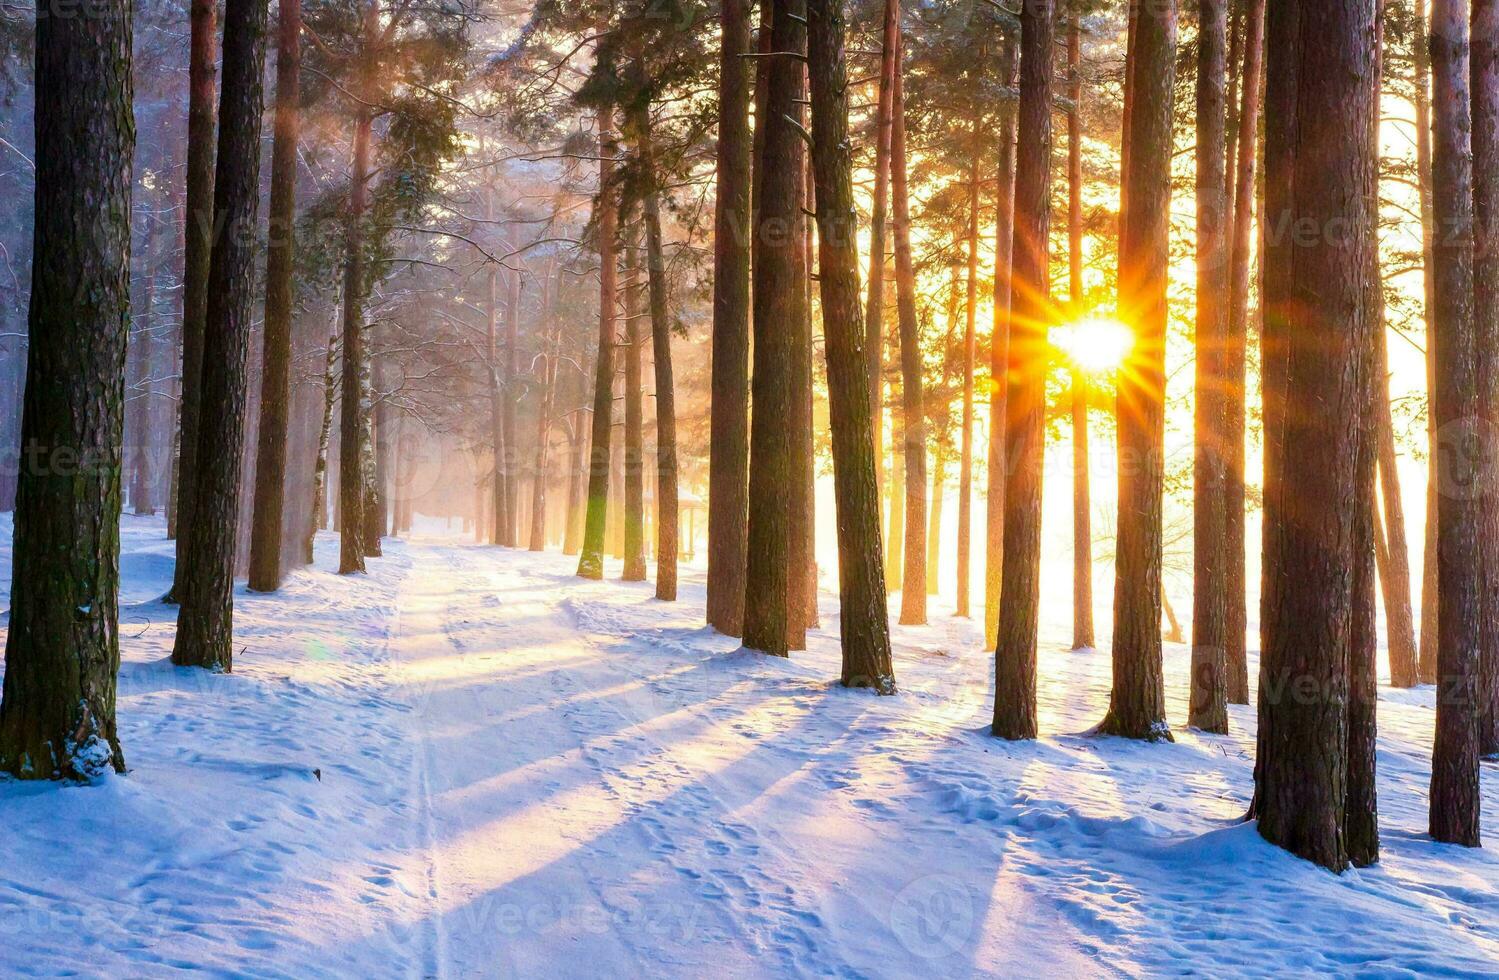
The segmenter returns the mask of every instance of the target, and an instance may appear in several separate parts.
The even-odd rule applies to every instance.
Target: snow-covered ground
[[[1499,834],[1480,852],[1435,844],[1424,835],[1433,692],[1381,692],[1379,756],[1383,862],[1337,878],[1266,845],[1239,818],[1247,805],[1253,752],[1253,712],[1232,708],[1233,735],[1216,738],[1177,728],[1175,745],[1143,745],[1085,735],[1107,702],[1107,653],[1067,653],[1066,598],[1046,615],[1041,646],[1041,741],[1011,745],[987,737],[991,663],[972,623],[945,618],[896,633],[899,697],[883,699],[837,687],[836,600],[827,594],[812,650],[784,662],[746,653],[701,626],[702,575],[688,572],[679,604],[656,603],[648,586],[577,581],[572,559],[476,546],[438,533],[390,544],[367,578],[335,576],[336,542],[320,540],[317,569],[296,573],[277,596],[236,595],[236,673],[219,677],[169,666],[173,613],[152,601],[170,579],[171,550],[159,521],[126,517],[119,722],[131,773],[92,787],[0,783],[0,974],[157,976],[190,969],[269,976],[861,976],[1361,973],[1499,974]],[[1170,646],[1166,669],[1172,722],[1185,720],[1187,650]],[[1499,770],[1484,769],[1487,823],[1499,827]],[[9,585],[9,517],[0,515],[0,585]]]

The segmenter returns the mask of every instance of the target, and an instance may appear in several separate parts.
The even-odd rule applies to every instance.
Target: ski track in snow
[[[1253,752],[1253,709],[1234,706],[1228,737],[1175,729],[1176,744],[1146,746],[1087,734],[1108,701],[1106,652],[1065,652],[1066,596],[1042,612],[1040,741],[1004,744],[987,737],[992,664],[970,622],[934,615],[932,627],[897,629],[897,699],[837,687],[837,597],[823,594],[822,626],[790,661],[761,657],[701,626],[702,572],[686,569],[680,603],[656,603],[649,585],[577,580],[572,558],[474,546],[437,536],[389,543],[366,577],[333,575],[336,539],[320,538],[317,567],[293,574],[275,597],[236,593],[236,673],[222,677],[170,666],[174,611],[152,601],[171,577],[171,551],[159,521],[124,519],[120,725],[131,773],[90,788],[0,783],[0,973],[17,976],[218,974],[286,977],[1104,975],[1499,975],[1499,837],[1481,852],[1436,845],[1424,836],[1433,692],[1381,690],[1380,791],[1383,862],[1336,878],[1268,846],[1239,818],[1247,804]],[[1185,718],[1187,648],[1167,644],[1168,715]],[[1484,766],[1486,822],[1499,821],[1499,769]],[[9,515],[0,516],[0,582],[9,582]]]

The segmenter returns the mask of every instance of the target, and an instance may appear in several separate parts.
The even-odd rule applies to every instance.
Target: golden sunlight
[[[1116,319],[1105,317],[1089,317],[1053,327],[1050,332],[1050,339],[1053,345],[1064,353],[1074,366],[1089,374],[1105,374],[1118,369],[1129,355],[1134,343],[1134,334],[1130,327]]]

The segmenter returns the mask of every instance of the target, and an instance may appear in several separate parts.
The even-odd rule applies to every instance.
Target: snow
[[[1108,653],[1067,651],[1066,590],[1049,591],[1041,641],[1040,741],[1008,744],[987,737],[992,663],[972,623],[938,615],[927,628],[896,627],[898,698],[838,687],[837,601],[825,592],[811,651],[782,661],[746,652],[702,626],[702,569],[685,569],[680,603],[655,602],[647,585],[575,579],[574,559],[465,544],[428,521],[411,542],[389,542],[367,577],[337,577],[335,539],[319,538],[316,564],[272,596],[236,591],[236,672],[224,676],[170,666],[173,611],[153,602],[171,580],[171,547],[158,520],[124,517],[119,724],[130,773],[84,787],[0,782],[0,974],[168,975],[191,969],[270,976],[469,976],[1072,975],[1499,974],[1499,836],[1477,852],[1434,843],[1424,833],[1434,692],[1380,692],[1382,862],[1338,878],[1269,846],[1240,817],[1248,802],[1253,754],[1253,710],[1233,706],[1228,737],[1175,728],[1173,745],[1088,736],[1107,705]],[[1174,724],[1186,718],[1187,648],[1167,645],[1168,709]],[[1486,819],[1499,815],[1499,773],[1484,767]],[[0,516],[0,586],[9,579],[9,516]]]

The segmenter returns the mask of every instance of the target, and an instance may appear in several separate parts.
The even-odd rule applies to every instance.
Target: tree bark
[[[1382,506],[1382,540],[1385,557],[1380,565],[1379,574],[1386,615],[1391,683],[1396,688],[1411,688],[1419,683],[1416,637],[1411,598],[1410,565],[1388,386],[1387,334],[1382,321],[1376,329],[1375,364],[1372,381],[1378,393],[1374,409],[1374,423],[1377,440],[1377,470]]]
[[[179,396],[179,454],[177,463],[176,542],[174,582],[163,601],[173,604],[182,593],[187,531],[193,519],[191,494],[183,489],[196,486],[196,472],[201,380],[210,258],[213,240],[215,112],[217,44],[216,29],[218,3],[213,0],[192,0],[190,7],[189,100],[184,245],[181,378]]]
[[[624,351],[625,397],[624,460],[624,557],[622,581],[645,581],[647,573],[644,551],[644,502],[643,469],[644,465],[642,351],[645,341],[645,319],[647,312],[641,308],[641,289],[645,286],[639,246],[632,244],[626,250],[626,284],[623,290],[627,338]]]
[[[503,516],[507,505],[503,477],[506,448],[503,409],[504,395],[501,373],[498,308],[498,271],[492,264],[486,276],[486,336],[490,410],[489,420],[492,466],[489,488],[491,520],[488,525],[488,539],[490,544],[496,546],[503,544]],[[486,197],[486,212],[492,216],[491,198]]]
[[[997,645],[1003,565],[1005,492],[1008,469],[1005,437],[1011,300],[1011,260],[1013,237],[1016,115],[1013,103],[1006,101],[999,108],[995,260],[990,361],[990,390],[987,475],[985,594],[985,643],[991,649]],[[1018,66],[1013,35],[1008,32],[1000,44],[1000,71],[1008,86],[1015,86]]]
[[[1223,376],[1222,351],[1226,338],[1229,271],[1221,189],[1224,183],[1225,96],[1227,8],[1225,0],[1198,0],[1199,31],[1196,94],[1196,174],[1197,286],[1195,383],[1193,612],[1189,725],[1213,733],[1227,733],[1227,605],[1226,583],[1227,529],[1225,499],[1225,459],[1227,444],[1223,393],[1229,381]]]
[[[874,181],[870,233],[869,279],[865,309],[865,354],[870,382],[870,410],[877,483],[883,487],[883,415],[886,264],[889,256],[887,229],[890,194],[890,160],[893,131],[893,96],[897,56],[900,43],[900,0],[883,0],[879,78],[875,122],[876,136]]]
[[[1369,394],[1367,355],[1376,318],[1370,307],[1374,216],[1370,211],[1377,161],[1371,121],[1379,94],[1373,5],[1365,0],[1282,0],[1270,10],[1267,22],[1264,325],[1265,522],[1255,815],[1263,838],[1339,873],[1350,861],[1346,825],[1349,799],[1352,635],[1355,618],[1356,539],[1361,431]],[[1313,236],[1288,232],[1298,227],[1322,230]]]
[[[924,382],[911,239],[907,166],[906,117],[904,90],[904,51],[898,48],[892,107],[893,119],[891,166],[903,405],[905,522],[900,624],[919,625],[927,622],[926,559],[927,426],[923,393]]]
[[[616,150],[613,132],[613,109],[606,106],[598,114],[600,141],[600,187],[597,199],[597,246],[601,263],[599,328],[588,473],[588,485],[585,524],[577,575],[584,578],[602,579],[611,455],[617,275],[615,248],[617,225],[617,203],[613,167]]]
[[[313,474],[313,491],[311,501],[311,515],[303,547],[303,562],[310,566],[314,560],[314,547],[317,530],[322,526],[326,511],[326,495],[329,446],[333,419],[333,408],[338,396],[336,367],[338,363],[338,337],[336,333],[330,333],[327,344],[324,375],[324,398],[322,420],[319,431]]]
[[[1256,167],[1264,50],[1265,0],[1249,0],[1246,18],[1234,192],[1228,324],[1222,352],[1224,435],[1226,450],[1223,493],[1226,548],[1224,557],[1226,604],[1224,628],[1227,701],[1236,704],[1249,704],[1246,640],[1247,629],[1245,491],[1246,378],[1249,278],[1256,192]]]
[[[1475,213],[1474,315],[1477,396],[1482,456],[1479,539],[1481,580],[1479,673],[1478,678],[1479,753],[1485,757],[1499,756],[1499,491],[1495,490],[1496,442],[1499,438],[1499,0],[1473,0],[1471,45],[1473,178]]]
[[[977,338],[976,334],[978,273],[980,184],[978,135],[975,131],[969,175],[969,209],[967,235],[968,239],[964,342],[962,425],[960,454],[957,556],[957,595],[955,614],[965,619],[971,615],[971,542],[975,397],[974,377],[977,354]],[[936,578],[936,565],[931,565],[931,576]]]
[[[1426,361],[1428,388],[1428,477],[1424,539],[1419,646],[1419,670],[1422,683],[1436,684],[1438,652],[1438,540],[1437,521],[1439,485],[1435,412],[1432,406],[1436,381],[1435,346],[1431,341],[1436,305],[1434,255],[1435,238],[1433,188],[1433,159],[1430,84],[1432,65],[1426,0],[1414,0],[1412,50],[1414,73],[1414,112],[1416,125],[1417,179],[1423,253],[1424,318],[1427,325]]]
[[[1091,491],[1088,421],[1089,383],[1085,372],[1074,368],[1070,375],[1073,479],[1073,650],[1085,649],[1094,647],[1092,572]],[[1074,5],[1068,29],[1068,82],[1070,105],[1067,115],[1068,133],[1068,219],[1069,299],[1073,317],[1084,315],[1082,240],[1083,236],[1081,138],[1081,109],[1082,99],[1080,14]]]
[[[748,470],[750,263],[750,208],[752,141],[749,120],[751,97],[750,59],[743,57],[751,51],[750,0],[722,0],[720,21],[721,33],[714,253],[714,293],[711,378],[707,601],[707,623],[728,637],[742,634],[744,617]]]
[[[134,389],[127,397],[130,421],[127,437],[131,440],[131,474],[130,502],[135,515],[152,515],[155,511],[151,490],[153,482],[151,445],[152,425],[152,379],[154,360],[154,322],[157,221],[148,214],[144,257],[141,264],[142,292],[141,315],[128,347],[127,391]]]
[[[528,551],[544,552],[546,544],[546,529],[548,466],[548,454],[558,370],[559,352],[548,348],[544,333],[551,325],[556,285],[556,269],[552,265],[543,284],[542,312],[537,331],[538,342],[543,345],[542,382],[538,408],[528,538]]]
[[[812,230],[805,216],[813,204],[807,182],[809,168],[805,146],[799,145],[793,231],[796,238],[795,273],[792,299],[794,314],[790,364],[790,411],[786,423],[791,431],[790,466],[791,479],[786,488],[788,515],[788,543],[787,642],[789,651],[806,650],[807,608],[811,583],[807,571],[814,561],[812,510],[815,503],[811,478],[813,462],[813,382],[812,329],[809,287]],[[807,121],[803,106],[807,97],[805,71],[798,74],[796,121],[804,128]],[[805,12],[805,0],[792,0],[793,11]]]
[[[1031,739],[1037,736],[1036,655],[1040,578],[1040,547],[1046,362],[1049,354],[1046,325],[1054,321],[1049,282],[1049,247],[1053,17],[1052,0],[1035,0],[1022,6],[1018,146],[1015,183],[1010,333],[1007,368],[1009,389],[1006,407],[1003,572],[999,607],[1007,614],[999,622],[996,655],[996,688],[992,734],[1005,739]]]
[[[128,1],[90,7],[90,17],[38,16],[33,61],[40,84],[35,88],[35,173],[32,275],[28,321],[29,352],[21,428],[21,459],[14,527],[11,599],[0,717],[0,770],[17,778],[94,780],[125,767],[116,731],[116,681],[119,664],[118,625],[120,478],[125,363],[130,311],[130,208],[134,141],[131,60],[132,10]]]
[[[519,443],[517,428],[516,408],[520,393],[518,381],[519,373],[518,325],[521,312],[522,286],[522,273],[518,268],[507,276],[508,294],[505,306],[505,335],[504,352],[501,362],[504,369],[503,380],[502,417],[504,450],[500,457],[500,483],[503,495],[503,508],[498,512],[499,544],[513,549],[518,546],[518,529],[521,522],[520,505]]]
[[[777,656],[788,655],[791,540],[789,486],[801,474],[792,468],[795,457],[791,427],[795,334],[800,330],[802,314],[797,305],[803,248],[799,220],[802,144],[794,122],[803,69],[801,61],[784,53],[767,59],[764,133],[757,162],[759,195],[753,280],[754,373],[753,377],[744,646]],[[803,51],[803,31],[791,3],[775,3],[771,23],[770,51],[779,53]]]
[[[1162,655],[1162,528],[1165,356],[1172,102],[1176,40],[1175,0],[1162,3],[1142,7],[1136,15],[1134,61],[1130,70],[1133,95],[1128,135],[1130,159],[1124,174],[1123,234],[1120,243],[1120,314],[1135,330],[1134,346],[1119,376],[1117,401],[1119,476],[1114,625],[1112,649],[1113,680],[1109,710],[1099,728],[1100,733],[1156,741],[1172,739],[1165,715]]]
[[[569,464],[568,491],[562,549],[564,555],[572,556],[580,553],[583,534],[584,510],[584,474],[588,464],[586,458],[587,442],[583,432],[586,410],[580,408],[574,412],[569,428]],[[580,369],[574,376],[573,386],[577,405],[581,403],[586,394],[587,369],[582,367],[585,358],[579,356]]]
[[[1366,263],[1365,287],[1368,297],[1367,325],[1360,335],[1359,366],[1361,397],[1355,479],[1349,665],[1348,733],[1344,838],[1350,863],[1361,868],[1377,863],[1379,852],[1377,790],[1376,779],[1378,677],[1377,672],[1376,480],[1379,445],[1376,421],[1377,404],[1386,396],[1382,360],[1378,355],[1384,332],[1383,282],[1380,273],[1378,220],[1379,198],[1380,97],[1383,74],[1384,0],[1376,0],[1374,57],[1375,95],[1367,120],[1369,146],[1373,148],[1373,176],[1363,184],[1367,192],[1366,210],[1370,217],[1371,247],[1365,250]]]
[[[262,368],[262,383],[250,556],[249,587],[255,591],[275,591],[281,582],[281,546],[290,388],[295,206],[298,129],[301,13],[300,0],[279,0],[275,134],[273,145]]]
[[[1474,310],[1472,142],[1469,91],[1469,27],[1461,0],[1433,0],[1431,37],[1434,119],[1432,155],[1433,220],[1441,233],[1433,243],[1434,310],[1432,337],[1436,383],[1433,393],[1438,484],[1437,513],[1437,675],[1436,724],[1431,787],[1430,834],[1439,841],[1478,847],[1480,809],[1477,683],[1481,620],[1479,529],[1483,483]]]
[[[372,133],[372,108],[356,106],[353,159],[346,229],[346,249],[344,275],[339,479],[340,537],[340,575],[365,572],[364,511],[361,458],[362,403],[361,374],[365,358],[362,323],[366,273],[364,266],[364,218],[368,203]],[[363,10],[365,43],[370,45],[378,29],[379,10],[373,0],[366,0]],[[375,69],[370,52],[366,51],[359,78],[360,89],[366,97],[372,95]]]
[[[640,120],[640,152],[648,183],[644,203],[649,293],[653,345],[656,415],[656,560],[657,566],[656,599],[675,602],[677,595],[679,536],[679,502],[674,385],[671,350],[671,324],[669,316],[666,271],[660,214],[660,191],[652,124],[647,108]]]
[[[812,159],[816,184],[820,287],[830,405],[839,545],[840,635],[842,646],[842,684],[851,687],[871,687],[883,695],[896,693],[880,544],[880,507],[871,434],[868,361],[861,346],[867,339],[859,302],[857,220],[853,197],[844,45],[845,27],[841,0],[807,0],[812,119]]]
[[[214,227],[223,229],[213,245],[203,359],[196,485],[184,485],[184,491],[193,495],[193,522],[186,528],[185,575],[172,663],[226,672],[233,668],[232,593],[237,538],[242,450],[246,424],[246,364],[251,328],[254,277],[253,269],[259,199],[259,171],[267,8],[263,0],[229,0],[225,10],[225,35],[219,135],[215,181]]]

